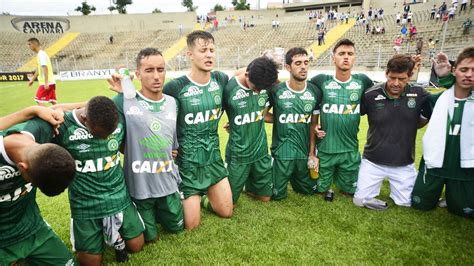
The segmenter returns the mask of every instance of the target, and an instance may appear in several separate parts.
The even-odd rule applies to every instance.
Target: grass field
[[[328,204],[319,196],[301,196],[290,191],[288,199],[280,202],[270,202],[265,204],[254,201],[243,195],[231,219],[220,219],[206,211],[202,210],[202,224],[198,229],[177,235],[162,232],[158,242],[146,246],[142,252],[130,256],[130,263],[135,265],[166,264],[289,264],[293,265],[308,264],[404,264],[417,265],[421,264],[470,265],[474,264],[474,221],[449,214],[446,209],[438,209],[428,212],[421,212],[410,208],[396,207],[389,198],[388,184],[384,183],[380,198],[389,201],[389,209],[383,213],[358,208],[353,205],[350,197],[337,193],[334,202]],[[38,200],[43,216],[69,247],[69,224],[70,212],[66,193],[50,199],[39,193]],[[60,102],[84,101],[95,95],[112,96],[105,81],[58,82],[57,96]],[[29,88],[26,83],[0,83],[0,115],[4,115],[33,104],[32,98],[35,93],[35,88]],[[364,117],[359,135],[361,151],[365,140],[367,123]],[[104,260],[107,265],[115,262],[112,250],[108,248]],[[227,134],[220,128],[221,151],[227,141]],[[418,135],[417,163],[420,158],[420,144],[421,134]],[[271,125],[267,125],[267,133],[271,135]],[[228,120],[224,116],[220,124]]]

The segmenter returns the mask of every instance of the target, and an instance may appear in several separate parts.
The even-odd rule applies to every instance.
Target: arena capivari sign
[[[57,17],[17,17],[13,19],[12,18],[11,22],[14,28],[19,31],[29,34],[35,34],[39,33],[46,34],[61,34],[69,30],[70,26],[70,22],[68,19]]]

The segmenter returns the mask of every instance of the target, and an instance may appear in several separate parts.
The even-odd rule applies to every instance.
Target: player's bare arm
[[[28,86],[32,86],[32,85],[38,76],[39,72],[38,74],[38,71],[35,71],[31,79],[29,80],[28,85]]]
[[[6,129],[14,125],[25,121],[37,116],[46,121],[55,127],[60,125],[64,121],[63,117],[63,113],[56,110],[49,109],[45,107],[37,106],[32,106],[26,108],[22,110],[6,116],[0,118],[0,130]]]
[[[450,72],[451,74],[451,65],[449,62],[448,57],[446,54],[442,53],[438,53],[435,59],[433,59],[433,64],[436,75],[440,78],[446,77]]]
[[[270,109],[270,107],[266,107],[264,111],[264,121],[267,123],[273,123],[273,114],[269,111]]]

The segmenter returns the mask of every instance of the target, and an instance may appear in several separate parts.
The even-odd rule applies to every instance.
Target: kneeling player
[[[474,84],[474,47],[472,46],[464,49],[458,57],[455,64],[454,75],[456,79],[454,86],[442,93],[437,100],[433,110],[430,122],[423,138],[423,157],[412,195],[412,204],[415,209],[428,210],[435,208],[444,185],[446,185],[446,199],[448,211],[457,215],[474,218],[474,140],[473,136],[474,128],[474,95],[472,91]]]
[[[308,166],[309,142],[309,137],[311,118],[313,114],[317,113],[317,106],[321,97],[320,90],[314,85],[306,81],[309,65],[309,61],[307,57],[307,51],[302,48],[292,48],[286,53],[285,60],[285,67],[290,73],[290,79],[275,86],[271,89],[269,96],[271,105],[273,109],[273,136],[271,148],[271,152],[274,159],[273,165],[274,187],[272,199],[279,200],[286,198],[288,193],[288,181],[290,181],[295,192],[306,194],[312,194],[316,193],[316,180],[310,178]]]
[[[53,141],[66,148],[75,159],[76,169],[76,176],[69,189],[69,198],[72,218],[71,227],[71,242],[77,253],[80,264],[95,265],[101,264],[105,241],[109,245],[116,245],[119,260],[125,260],[122,250],[124,238],[128,251],[135,252],[140,251],[144,243],[143,234],[144,226],[135,207],[132,203],[125,185],[124,175],[120,163],[120,157],[119,148],[125,136],[123,121],[119,120],[119,114],[113,102],[107,98],[100,95],[91,99],[84,108],[79,108],[65,114],[65,122],[59,129],[59,135],[55,137]],[[44,136],[51,136],[52,132],[41,121],[30,121],[24,129],[30,132],[40,133]]]
[[[229,171],[229,181],[232,191],[232,198],[235,206],[244,186],[248,193],[263,201],[269,201],[272,194],[272,167],[271,158],[268,152],[268,147],[264,121],[264,114],[265,108],[269,105],[267,90],[274,84],[278,77],[277,65],[272,60],[265,57],[261,57],[252,61],[248,66],[245,73],[242,73],[230,80],[224,90],[224,108],[228,116],[230,128],[230,133],[229,140],[226,147],[226,154],[227,168]]]
[[[0,265],[10,265],[20,260],[25,260],[29,264],[47,264],[64,265],[73,263],[73,256],[62,241],[43,219],[35,199],[36,187],[40,188],[42,192],[49,196],[53,196],[59,194],[65,190],[75,175],[75,166],[73,158],[66,150],[55,144],[38,144],[47,142],[50,138],[42,139],[39,135],[19,134],[24,128],[25,124],[20,124],[5,131],[0,131],[0,261]],[[30,118],[35,114],[57,126],[62,120],[62,116],[51,110],[43,107],[33,107],[7,116],[0,119],[0,124],[3,129],[8,126]]]

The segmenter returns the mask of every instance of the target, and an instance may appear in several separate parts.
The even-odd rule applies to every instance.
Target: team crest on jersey
[[[279,97],[279,99],[291,99],[295,98],[295,95],[291,92],[287,90],[283,92]]]
[[[154,107],[151,105],[146,101],[139,101],[139,103],[143,108],[148,110],[153,111]]]
[[[336,98],[337,96],[337,92],[333,91],[329,91],[331,92],[328,92],[328,97],[331,98]]]
[[[356,82],[352,81],[347,87],[346,85],[346,89],[351,90],[358,90],[362,88],[360,84]]]
[[[221,98],[219,95],[215,95],[214,98],[215,105],[216,104],[218,105],[221,104],[222,99]]]
[[[0,167],[0,181],[6,180],[11,178],[16,177],[21,175],[21,172],[18,170],[14,170],[16,169],[10,166],[6,165]]]
[[[154,132],[159,132],[160,128],[161,130],[161,125],[159,121],[157,120],[152,120],[150,124],[150,129]]]
[[[250,96],[250,94],[244,90],[243,89],[239,89],[233,97],[232,100],[237,100],[245,98]]]
[[[79,145],[76,148],[78,149],[80,153],[85,152],[89,152],[89,149],[90,145],[84,143]]]
[[[82,128],[76,128],[78,129],[74,130],[73,135],[70,135],[69,138],[70,141],[83,140],[91,139],[93,138],[92,134],[89,133],[86,129]]]
[[[184,97],[189,97],[203,94],[203,90],[199,88],[196,86],[190,86],[186,92],[184,93]]]
[[[323,88],[327,89],[341,89],[341,86],[335,81],[331,81],[331,82]]]
[[[408,103],[407,101],[407,105],[409,108],[413,108],[412,109],[416,107],[416,102],[414,98],[409,98]]]
[[[307,92],[303,92],[305,93],[301,96],[300,97],[301,100],[308,100],[313,101],[314,99],[314,97],[310,92],[306,91]]]
[[[107,144],[107,147],[109,151],[117,151],[119,147],[119,145],[118,141],[114,138],[113,138],[109,140]]]
[[[201,100],[198,98],[192,98],[190,101],[190,102],[192,106],[199,105],[201,104]]]
[[[211,81],[208,89],[208,92],[211,92],[219,90],[219,86],[217,82],[213,81]]]
[[[311,104],[307,104],[305,105],[304,106],[304,111],[306,112],[310,112],[313,108]]]
[[[134,115],[139,116],[143,115],[143,112],[136,106],[132,106],[126,111],[126,115]]]
[[[386,97],[380,94],[378,95],[376,95],[378,96],[373,99],[376,101],[385,100],[386,98]]]
[[[266,102],[266,99],[264,97],[260,97],[258,100],[258,105],[261,107],[265,106]]]
[[[359,98],[357,93],[351,93],[350,96],[350,100],[353,101],[357,101]]]

